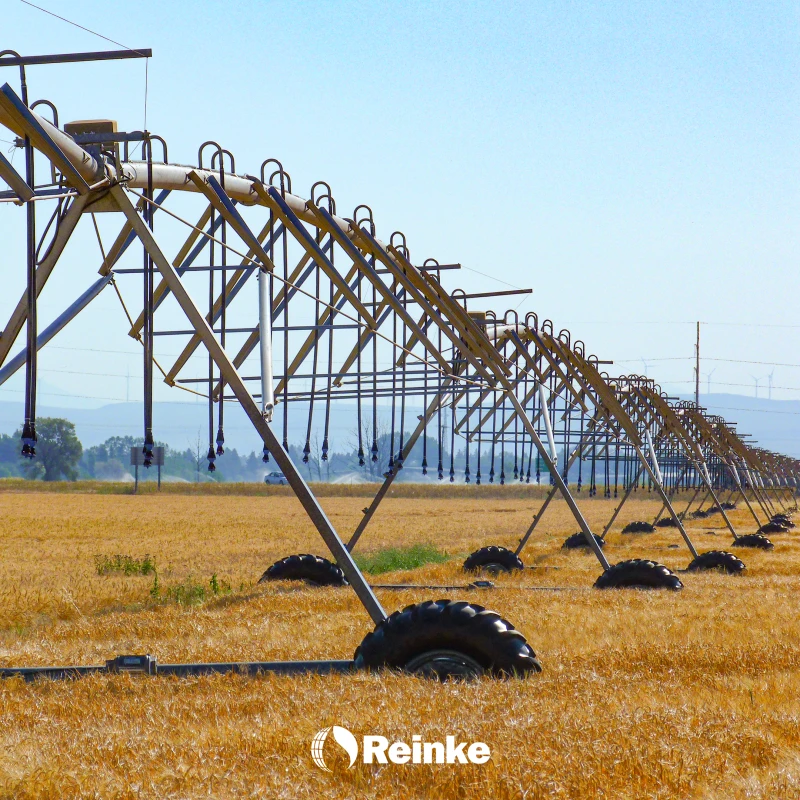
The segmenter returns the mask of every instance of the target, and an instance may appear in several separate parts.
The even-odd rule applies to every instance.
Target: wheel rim
[[[483,566],[483,570],[493,575],[497,575],[501,573],[506,573],[510,571],[507,567],[501,564],[497,563],[490,563]]]
[[[453,650],[432,650],[421,654],[410,660],[405,667],[405,671],[418,676],[440,680],[473,680],[482,676],[485,670],[477,661],[462,652]]]

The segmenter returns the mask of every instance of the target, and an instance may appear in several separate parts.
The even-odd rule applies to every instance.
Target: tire
[[[656,527],[661,528],[665,528],[669,527],[678,528],[677,524],[672,517],[666,517],[661,519],[656,523]]]
[[[789,531],[789,527],[781,522],[770,521],[766,524],[761,526],[758,531],[759,534],[786,533]]]
[[[725,551],[716,550],[700,554],[688,565],[687,571],[691,572],[713,570],[721,570],[728,574],[734,575],[742,573],[746,568],[745,564],[737,557],[733,554]]]
[[[609,568],[596,581],[593,587],[598,589],[619,588],[666,589],[677,591],[682,589],[683,585],[679,578],[665,566],[649,560],[639,559],[634,559],[621,562]]]
[[[278,561],[265,571],[258,583],[262,583],[276,580],[299,580],[313,586],[344,586],[348,584],[343,572],[336,564],[325,558],[308,554],[291,555]]]
[[[651,533],[655,531],[654,526],[647,522],[643,521],[636,521],[628,523],[622,530],[622,533]]]
[[[721,508],[725,510],[733,510],[737,508],[737,507],[736,503],[735,503],[727,501],[722,503],[721,504]]]
[[[774,549],[774,545],[765,535],[758,533],[741,536],[733,542],[731,546],[738,547],[745,547],[769,550]]]
[[[510,572],[524,569],[523,561],[513,552],[506,548],[498,546],[486,546],[472,553],[465,561],[463,567],[464,571],[471,572],[486,571],[490,573]]]
[[[562,549],[589,549],[589,545],[583,532],[578,532],[567,538],[562,545]],[[600,548],[604,547],[606,541],[594,533],[593,535],[596,542]]]
[[[484,673],[494,677],[524,676],[541,672],[542,667],[523,635],[499,615],[479,605],[462,601],[436,600],[408,606],[392,614],[366,636],[355,652],[354,659],[356,668],[374,670],[385,668],[403,670],[440,680],[477,677]]]
[[[785,525],[788,528],[794,528],[795,525],[787,514],[777,514],[772,517],[770,521]]]
[[[702,510],[697,510],[691,513],[692,518],[697,519],[703,519],[709,517],[709,512]]]

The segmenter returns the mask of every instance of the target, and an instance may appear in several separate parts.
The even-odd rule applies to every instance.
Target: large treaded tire
[[[278,561],[266,570],[260,579],[259,583],[278,580],[300,580],[312,586],[344,586],[348,584],[343,572],[336,564],[325,558],[309,554],[300,554],[287,557]]]
[[[629,523],[622,529],[622,533],[651,533],[655,531],[654,526],[645,521],[634,521]]]
[[[583,532],[578,532],[568,537],[562,545],[562,549],[590,549],[589,545]],[[596,542],[600,548],[604,547],[606,542],[599,536],[595,534],[592,534]]]
[[[733,554],[725,551],[716,550],[700,554],[688,565],[687,571],[692,572],[696,571],[721,570],[728,574],[734,575],[742,573],[746,568],[745,564],[737,557]]]
[[[634,559],[624,561],[612,566],[607,570],[595,581],[594,588],[600,589],[621,588],[666,589],[677,591],[682,589],[683,585],[679,578],[665,566],[653,561],[641,559]]]
[[[521,633],[509,622],[496,613],[481,606],[463,601],[437,600],[408,606],[392,614],[366,636],[355,652],[354,661],[356,668],[374,670],[385,668],[403,670],[420,661],[420,657],[427,653],[445,652],[464,655],[492,677],[524,676],[542,670],[541,664]],[[458,672],[444,673],[425,668],[416,670],[419,674],[440,679],[451,677],[470,677]]]
[[[672,527],[677,528],[678,526],[674,519],[671,517],[665,517],[656,522],[656,527],[663,528]]]
[[[786,524],[782,522],[770,521],[758,529],[758,533],[761,534],[788,533],[789,528]]]
[[[770,522],[781,524],[785,525],[788,528],[794,528],[795,524],[788,515],[784,514],[776,514],[771,518]]]
[[[774,549],[774,545],[765,535],[758,533],[741,536],[733,542],[731,546],[738,547],[745,547],[768,550]]]
[[[500,546],[485,546],[468,556],[463,565],[464,571],[469,572],[487,571],[491,573],[508,572],[524,569],[523,561],[512,551]]]

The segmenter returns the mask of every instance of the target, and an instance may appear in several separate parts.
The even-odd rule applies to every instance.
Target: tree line
[[[12,435],[0,434],[0,478],[19,477],[49,481],[89,479],[113,481],[131,481],[134,469],[130,464],[130,448],[143,446],[143,437],[113,436],[101,444],[86,448],[82,446],[72,422],[62,418],[39,418],[37,424],[36,458],[21,458],[21,430]],[[375,430],[370,421],[365,421],[361,432],[354,430],[343,452],[332,450],[324,454],[318,436],[312,436],[307,443],[289,445],[289,455],[309,481],[329,481],[353,473],[373,481],[381,481],[388,468],[393,449],[396,457],[400,442],[399,430],[393,437],[389,429],[381,424]],[[183,450],[161,443],[165,455],[162,475],[191,482],[207,481],[260,482],[266,472],[277,470],[274,460],[264,463],[261,452],[252,451],[245,456],[232,447],[216,460],[216,472],[208,473],[207,465],[208,446],[198,433],[197,439]],[[400,479],[419,479],[424,458],[430,478],[436,479],[439,450],[437,439],[430,435],[419,439],[406,461]],[[452,459],[444,436],[442,461],[444,480],[449,480],[452,461],[455,480],[463,483],[467,462],[465,451],[457,449]],[[506,451],[503,460],[507,482],[513,481],[513,453]],[[489,482],[490,450],[482,451],[482,482]],[[139,468],[139,479],[156,478],[156,468]],[[476,477],[476,453],[473,449],[469,465],[472,482]],[[495,466],[495,482],[500,480],[500,453],[497,447]],[[407,441],[408,431],[402,437]]]

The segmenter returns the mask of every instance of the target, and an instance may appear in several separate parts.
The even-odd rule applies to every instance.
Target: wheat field
[[[543,663],[544,673],[527,679],[442,685],[398,674],[244,678],[235,674],[187,679],[110,675],[61,682],[0,680],[0,798],[636,798],[800,798],[800,537],[774,535],[775,551],[740,550],[748,568],[744,575],[686,574],[682,593],[591,590],[600,568],[591,554],[560,551],[561,541],[576,530],[563,502],[555,501],[523,555],[527,568],[522,575],[498,577],[495,589],[447,592],[375,590],[386,610],[441,596],[472,600],[501,613],[523,632]],[[258,576],[276,559],[295,552],[326,553],[298,503],[286,494],[100,494],[93,490],[44,492],[9,483],[0,493],[0,666],[98,663],[117,654],[149,652],[161,662],[349,658],[372,624],[350,589],[314,589],[297,585],[257,585]],[[452,557],[445,563],[379,576],[372,582],[465,584],[460,562],[483,543],[514,546],[541,501],[517,490],[472,496],[389,497],[359,545],[363,553],[398,544],[432,543]],[[395,739],[443,740],[446,735],[490,744],[493,756],[487,765],[335,765],[328,775],[310,761],[310,742],[316,731],[334,724]],[[621,535],[624,522],[654,517],[659,504],[642,494],[624,509],[606,548],[610,562],[642,555],[681,570],[691,560],[674,529],[647,535]],[[364,497],[330,496],[321,503],[343,536],[356,527]],[[694,521],[689,529],[699,550],[727,549],[731,541],[717,516]],[[153,558],[158,575],[98,574],[97,557]],[[596,530],[611,513],[613,502],[594,498],[582,504]],[[740,533],[756,527],[743,510],[731,514]]]

